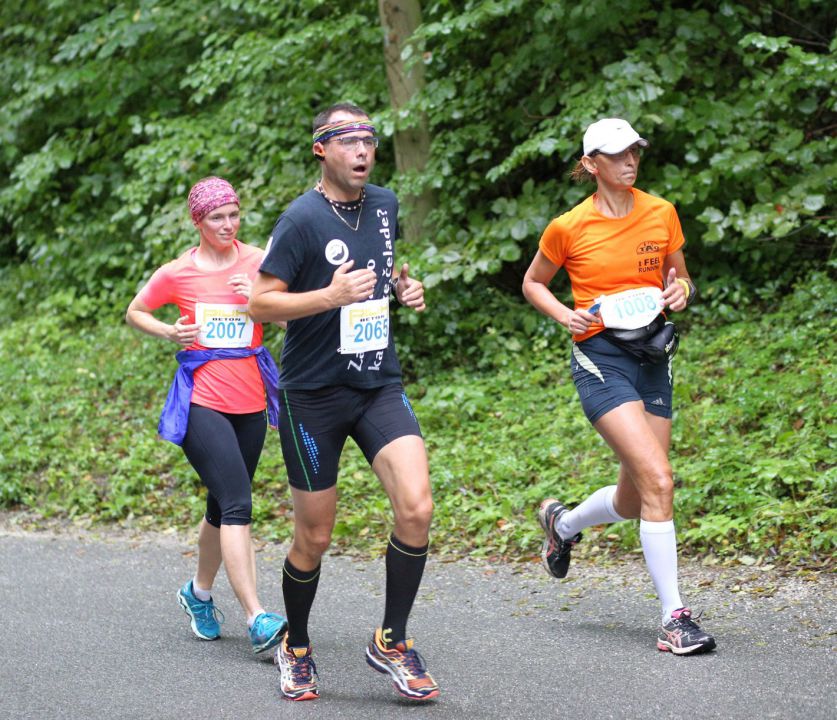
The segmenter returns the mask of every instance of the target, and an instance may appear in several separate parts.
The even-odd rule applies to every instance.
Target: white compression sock
[[[593,493],[573,510],[565,513],[555,524],[555,529],[563,540],[569,539],[585,528],[593,525],[611,523],[625,520],[614,510],[613,501],[617,486],[613,485],[601,488]]]
[[[677,547],[674,521],[655,522],[640,520],[640,538],[647,566],[662,606],[662,618],[664,623],[670,618],[671,612],[683,606],[678,588]]]
[[[210,590],[205,590],[200,588],[197,584],[196,580],[193,578],[192,585],[192,589],[193,593],[200,601],[205,602],[209,601],[211,597],[211,593]]]

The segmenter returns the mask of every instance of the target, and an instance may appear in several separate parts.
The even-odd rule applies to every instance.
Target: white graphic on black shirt
[[[325,249],[325,257],[330,264],[339,266],[347,262],[349,255],[349,250],[345,242],[336,238],[331,240],[330,240]]]
[[[394,260],[393,255],[393,245],[392,230],[387,210],[379,208],[376,212],[376,216],[379,222],[378,234],[383,238],[384,242],[380,265],[380,274],[385,280],[387,289],[392,273]],[[375,351],[373,360],[365,369],[370,372],[376,372],[381,370],[386,348]],[[349,360],[347,368],[362,372],[364,368],[364,360],[367,353],[358,353],[353,360]],[[378,267],[375,258],[368,260],[367,268],[373,271]],[[333,240],[329,244],[337,242]],[[328,258],[328,246],[326,252]]]

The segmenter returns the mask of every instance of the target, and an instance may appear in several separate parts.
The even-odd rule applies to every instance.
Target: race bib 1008
[[[599,311],[602,322],[606,328],[623,329],[629,330],[647,326],[665,309],[662,297],[662,290],[656,287],[646,287],[621,292],[610,295],[604,295],[596,300],[600,304]]]
[[[247,305],[231,304],[195,303],[195,322],[201,325],[197,341],[202,346],[212,348],[237,348],[248,347],[252,344],[254,328],[254,324],[247,313]]]
[[[354,354],[383,349],[387,347],[389,339],[389,297],[355,303],[341,308],[340,323],[340,340],[339,353],[344,354]]]

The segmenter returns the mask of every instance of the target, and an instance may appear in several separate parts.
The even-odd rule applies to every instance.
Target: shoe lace
[[[407,670],[413,678],[417,679],[424,676],[426,666],[423,658],[417,650],[410,648],[408,651],[399,653],[400,657],[394,660]]]
[[[202,604],[197,608],[196,613],[198,615],[205,621],[209,621],[213,619],[220,624],[224,624],[225,618],[223,612],[215,606],[211,600]]]
[[[297,657],[291,652],[291,660],[289,664],[292,679],[295,685],[307,684],[311,682],[315,668],[314,662],[310,654],[307,654],[301,658]]]
[[[581,534],[579,533],[568,539],[559,538],[560,540],[558,554],[563,560],[571,551],[576,543],[581,540]]]
[[[677,626],[688,631],[695,630],[699,630],[703,613],[702,609],[698,614],[693,615],[691,610],[685,609],[678,618],[672,618]]]

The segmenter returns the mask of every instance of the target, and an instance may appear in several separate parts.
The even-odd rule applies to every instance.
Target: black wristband
[[[394,278],[390,278],[388,282],[391,291],[393,296],[400,302],[402,302],[398,298],[397,291],[397,287],[400,276],[395,276]]]

